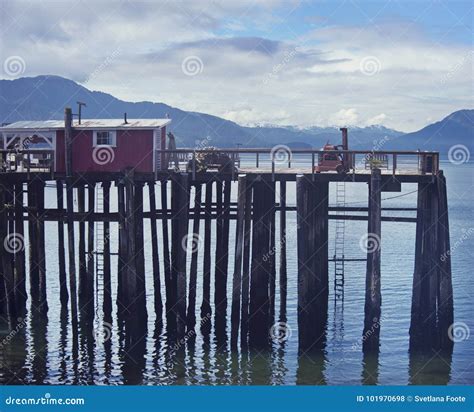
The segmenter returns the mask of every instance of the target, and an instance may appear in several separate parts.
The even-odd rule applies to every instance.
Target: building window
[[[93,145],[96,146],[116,146],[116,132],[114,131],[94,131],[93,136]]]

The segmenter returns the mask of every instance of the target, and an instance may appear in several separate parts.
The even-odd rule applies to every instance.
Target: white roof
[[[73,127],[80,130],[95,129],[153,129],[160,128],[170,123],[172,119],[127,119],[127,123],[124,123],[124,119],[82,119],[80,126],[75,118],[73,123]],[[62,129],[64,128],[64,120],[48,120],[46,121],[19,121],[0,127],[0,131],[23,130]]]

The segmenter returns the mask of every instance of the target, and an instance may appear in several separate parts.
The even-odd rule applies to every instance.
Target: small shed
[[[130,167],[134,168],[136,172],[154,172],[160,169],[162,156],[156,151],[166,149],[166,126],[172,121],[169,119],[82,119],[81,124],[74,120],[72,138],[72,172],[118,172]],[[32,152],[32,161],[41,163],[41,153],[48,151],[54,155],[54,171],[60,173],[66,172],[65,157],[65,132],[64,121],[55,120],[45,121],[20,121],[0,127],[0,149],[8,151],[28,150]],[[34,159],[34,151],[38,151],[38,156]]]

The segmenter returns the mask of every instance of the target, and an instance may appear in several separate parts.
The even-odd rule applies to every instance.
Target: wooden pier
[[[289,213],[297,213],[298,303],[298,337],[300,352],[318,351],[323,347],[328,314],[329,282],[328,224],[330,219],[367,220],[367,257],[364,321],[361,333],[364,353],[378,351],[383,307],[382,302],[383,264],[380,253],[383,246],[382,222],[415,222],[416,238],[410,334],[411,351],[428,347],[451,351],[453,343],[447,332],[453,321],[453,306],[446,179],[439,167],[439,155],[435,152],[404,152],[340,151],[351,156],[352,169],[346,173],[314,173],[320,150],[295,150],[284,164],[275,160],[270,149],[223,149],[219,151],[233,161],[230,170],[198,170],[192,160],[204,150],[181,149],[173,151],[157,150],[157,158],[165,159],[173,154],[178,156],[178,168],[165,162],[157,173],[137,173],[132,169],[103,173],[56,173],[53,168],[42,165],[43,169],[7,170],[0,173],[0,221],[2,248],[0,291],[0,314],[12,323],[27,310],[27,298],[36,310],[46,313],[48,309],[46,274],[45,221],[57,221],[59,296],[49,295],[48,300],[56,299],[69,310],[73,326],[79,321],[92,322],[99,311],[109,320],[113,309],[111,275],[116,272],[118,288],[115,307],[132,339],[147,320],[146,297],[153,296],[156,317],[165,320],[169,334],[182,340],[199,325],[203,333],[209,333],[212,314],[217,339],[227,340],[227,323],[230,318],[230,342],[233,347],[263,348],[272,344],[271,329],[276,321],[285,322],[288,285],[286,262],[286,220]],[[333,207],[329,205],[329,187],[336,182],[351,182],[368,186],[368,207]],[[418,203],[411,208],[382,208],[382,192],[399,192],[403,183],[417,183]],[[103,250],[103,287],[97,287],[95,222],[103,222],[106,235]],[[57,207],[45,207],[45,184],[55,183]],[[153,260],[146,262],[153,275],[153,284],[145,284],[145,252],[149,246]],[[110,224],[118,224],[118,250],[111,251]],[[367,168],[367,161],[375,153],[389,159],[386,168],[374,163]],[[416,217],[383,216],[384,210],[416,212]],[[104,209],[97,212],[95,193],[96,187],[102,187]],[[296,205],[286,199],[290,182],[296,183]],[[151,244],[144,244],[144,220],[149,220]],[[229,245],[230,223],[235,219],[235,245]],[[148,189],[149,210],[143,210],[144,186]],[[110,197],[115,189],[118,209],[112,211]],[[110,267],[112,254],[118,254],[117,272]],[[196,291],[198,279],[203,289],[199,303]],[[234,260],[229,262],[229,247],[234,250]],[[281,307],[275,308],[275,297],[278,293]],[[103,307],[94,303],[99,292]],[[25,261],[29,258],[29,274],[25,273]],[[29,244],[24,244],[24,234],[27,229]],[[274,222],[279,212],[279,232]],[[162,221],[162,232],[158,232],[157,221]],[[198,271],[198,260],[202,260],[202,271]],[[28,151],[20,152],[18,156],[28,156]],[[25,289],[28,274],[30,290]],[[210,247],[215,236],[215,251]],[[295,157],[308,160],[296,162]],[[275,259],[278,248],[280,260]],[[275,288],[277,275],[279,290]]]

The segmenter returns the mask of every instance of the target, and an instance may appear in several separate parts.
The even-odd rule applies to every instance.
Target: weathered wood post
[[[229,227],[230,223],[229,215],[230,211],[231,179],[228,179],[223,182],[217,182],[217,207],[219,215],[217,223],[216,249],[215,268],[215,304],[216,334],[218,338],[225,336],[226,317],[227,309],[227,290],[228,268]]]
[[[38,222],[38,195],[37,182],[29,182],[27,194],[28,202],[28,227],[29,249],[29,266],[30,294],[33,305],[38,306],[39,298],[39,261],[39,248],[38,241],[39,243]]]
[[[136,280],[136,295],[138,320],[141,322],[146,321],[147,314],[146,307],[146,292],[145,269],[144,244],[144,233],[143,224],[144,220],[143,215],[143,182],[135,182],[133,190],[134,194],[133,214],[133,218],[135,221],[135,255],[134,255],[137,279]]]
[[[248,344],[248,329],[250,281],[250,257],[251,253],[250,246],[251,242],[252,216],[252,198],[253,190],[251,182],[246,179],[245,204],[244,222],[243,243],[242,281],[241,293],[242,297],[241,308],[241,330],[240,339],[242,348],[246,348]]]
[[[453,337],[450,328],[453,323],[453,297],[451,271],[449,228],[446,187],[446,181],[443,173],[439,172],[434,182],[420,182],[418,186],[418,201],[415,258],[415,268],[413,280],[413,288],[410,333],[410,351],[428,348],[441,349],[447,351],[451,351],[453,347]]]
[[[77,298],[76,275],[75,250],[74,224],[73,215],[74,211],[73,206],[73,193],[72,162],[72,141],[73,137],[72,124],[72,112],[70,108],[65,108],[65,135],[66,157],[66,197],[67,219],[68,234],[69,270],[70,291],[71,303],[71,319],[73,326],[73,331],[77,331]]]
[[[172,294],[171,275],[171,268],[170,251],[169,236],[168,213],[168,202],[167,181],[163,180],[161,183],[161,199],[162,221],[163,252],[164,277],[165,283],[166,305],[166,309],[167,319],[171,316],[174,303]]]
[[[241,301],[242,279],[242,267],[244,236],[244,230],[246,203],[247,180],[245,175],[238,177],[238,189],[237,212],[235,243],[234,271],[233,278],[232,301],[231,316],[231,344],[235,349],[237,346],[238,333],[240,321]]]
[[[103,263],[104,267],[103,276],[104,276],[103,283],[104,287],[103,294],[103,307],[104,317],[109,323],[111,319],[112,304],[111,287],[111,267],[110,244],[110,224],[106,219],[103,224],[104,231],[103,248]],[[110,191],[111,183],[106,181],[107,182],[102,182],[103,196],[103,211],[106,216],[110,214]]]
[[[196,183],[195,188],[195,192],[193,224],[192,246],[191,251],[192,252],[191,261],[189,283],[189,294],[187,318],[187,330],[193,330],[195,326],[196,320],[195,312],[196,300],[197,279],[198,259],[201,241],[200,234],[201,203],[202,199],[202,187],[200,183]]]
[[[317,351],[324,345],[327,321],[328,293],[328,182],[316,182],[306,176],[299,175],[296,182],[297,198],[297,221],[298,227],[297,231],[298,265],[298,322],[299,348],[300,352]]]
[[[126,319],[130,320],[133,315],[137,313],[137,303],[136,299],[137,293],[137,270],[135,257],[137,252],[136,242],[137,238],[136,232],[135,217],[134,181],[133,170],[125,172],[125,191],[126,195],[125,202],[125,218],[126,222],[125,227],[125,236],[127,243],[125,266],[125,279],[123,291],[124,301],[126,302],[125,309]]]
[[[283,322],[286,320],[287,294],[287,268],[286,245],[287,238],[286,235],[286,182],[281,179],[280,184],[280,253],[279,279],[280,293],[280,321]]]
[[[439,291],[437,309],[438,307],[438,324],[440,340],[440,347],[442,350],[451,351],[453,347],[454,343],[452,336],[450,338],[450,328],[454,321],[452,276],[451,267],[451,252],[448,207],[446,179],[442,171],[440,171],[437,178],[439,206],[438,211],[439,215],[438,222],[438,250],[440,257],[439,272],[438,276],[439,282]]]
[[[270,241],[271,211],[274,206],[274,198],[272,198],[274,182],[261,176],[258,180],[254,182],[253,215],[252,261],[250,285],[249,319],[249,345],[254,348],[262,348],[268,346],[270,342],[270,295],[269,284],[271,273],[270,256]]]
[[[45,224],[44,220],[45,186],[45,182],[40,182],[37,187],[38,191],[37,200],[37,222],[38,244],[38,255],[39,277],[39,298],[40,310],[43,312],[47,312],[48,308],[47,298],[46,275],[46,265],[45,242]]]
[[[373,352],[379,350],[379,344],[381,316],[381,272],[380,268],[381,264],[381,170],[373,167],[369,185],[368,235],[367,238],[367,257],[366,280],[364,320],[363,339],[363,348],[364,352]]]
[[[128,238],[126,234],[126,218],[125,195],[125,188],[124,181],[121,180],[116,183],[118,195],[118,205],[119,227],[118,233],[119,237],[118,258],[118,267],[117,274],[118,272],[117,293],[117,305],[119,314],[123,313],[127,305],[126,298],[126,294],[124,293],[125,281],[126,283],[127,268],[126,263],[128,251]]]
[[[203,292],[201,308],[201,319],[210,318],[212,311],[211,312],[210,295],[211,269],[211,242],[212,208],[212,192],[213,182],[211,181],[206,183],[205,204],[204,221],[204,239],[203,272]],[[204,329],[202,330],[209,330],[210,321],[206,321]]]
[[[161,319],[162,313],[161,284],[160,277],[159,256],[158,239],[157,230],[156,207],[155,184],[154,180],[153,181],[148,182],[149,195],[150,213],[151,242],[152,244],[152,263],[153,271],[154,303],[155,312],[157,319]]]
[[[67,286],[66,264],[65,255],[65,246],[64,223],[65,222],[64,215],[64,193],[63,182],[60,180],[56,180],[57,205],[60,216],[58,223],[58,259],[59,273],[60,295],[60,301],[63,306],[67,305],[69,297]]]
[[[89,319],[94,319],[94,273],[95,249],[94,240],[95,236],[93,215],[95,210],[95,183],[88,183],[88,234],[87,247],[86,278],[86,297],[87,301],[86,306],[86,312]]]
[[[79,302],[82,313],[85,309],[84,305],[87,300],[87,268],[86,249],[85,216],[85,187],[81,182],[77,189],[77,196],[78,212],[80,213],[81,217],[79,221],[79,243],[78,247],[79,253]]]
[[[186,324],[186,305],[187,301],[186,286],[186,261],[187,253],[186,242],[188,230],[189,190],[189,179],[187,173],[179,173],[172,179],[172,272],[172,279],[173,293],[175,300],[175,304],[173,310],[176,317],[176,328],[178,340],[184,337]]]
[[[13,257],[15,252],[23,243],[23,239],[18,238],[17,233],[8,232],[8,214],[9,204],[7,199],[14,188],[0,183],[0,238],[2,250],[1,257],[2,286],[0,298],[4,299],[3,310],[8,316],[9,324],[14,324],[17,316],[17,308],[15,300],[14,278],[13,267]]]
[[[14,286],[17,312],[20,314],[26,311],[27,294],[26,289],[25,264],[24,226],[23,185],[23,183],[17,183],[14,188],[15,208],[15,228],[14,230],[17,237],[22,240],[22,246],[15,251],[15,271],[14,276],[15,288]]]

